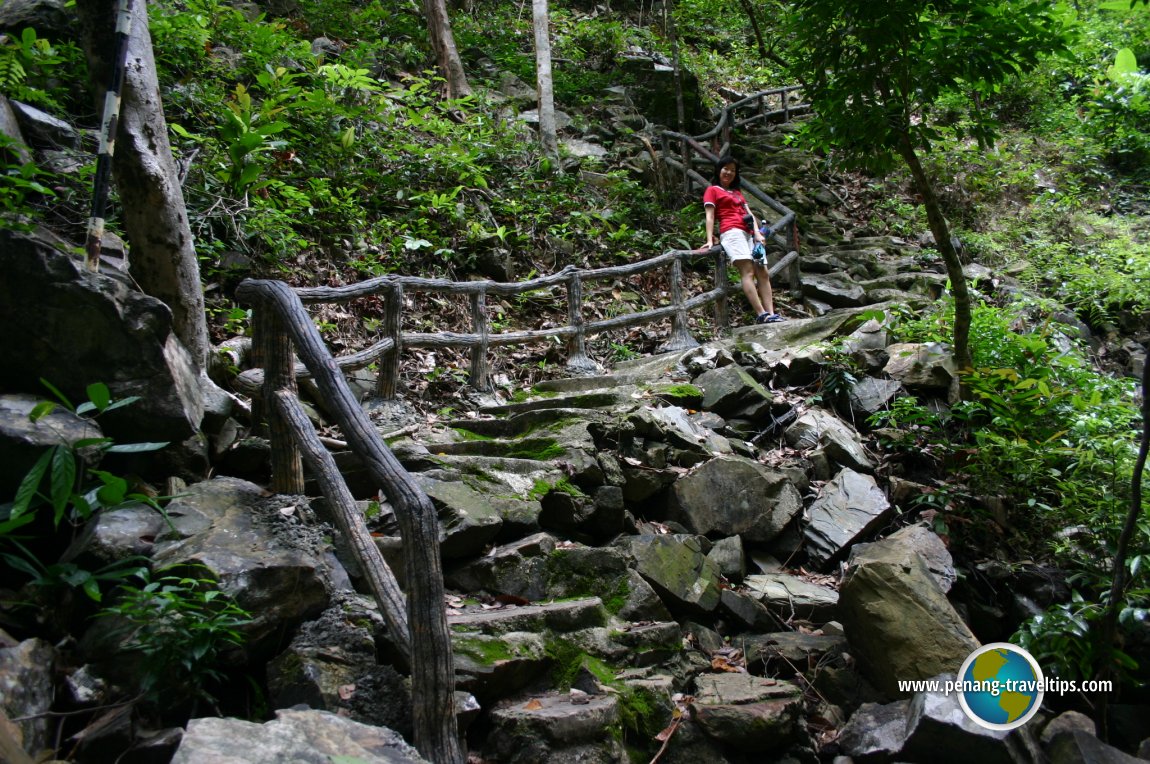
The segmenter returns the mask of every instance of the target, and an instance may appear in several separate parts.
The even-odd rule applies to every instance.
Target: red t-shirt
[[[751,233],[750,229],[743,223],[743,217],[746,213],[746,201],[739,190],[727,190],[715,184],[706,189],[703,198],[704,207],[708,204],[714,205],[720,234],[732,228],[738,228]]]

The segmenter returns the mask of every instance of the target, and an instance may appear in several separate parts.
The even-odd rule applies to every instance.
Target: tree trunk
[[[1112,679],[1116,686],[1120,678],[1115,657],[1115,639],[1120,608],[1128,579],[1128,556],[1142,512],[1142,478],[1150,451],[1150,397],[1147,393],[1150,388],[1150,363],[1144,362],[1142,378],[1142,423],[1140,444],[1131,479],[1131,503],[1115,550],[1112,567],[1112,579],[1105,612],[1100,625],[1098,642],[1100,663],[1096,668],[1096,676],[1105,679]],[[1100,690],[1095,697],[1095,717],[1103,741],[1109,738],[1109,693]],[[1145,348],[1150,352],[1150,344]]]
[[[472,91],[466,77],[454,40],[445,0],[423,0],[423,8],[427,17],[430,41],[436,56],[437,65],[445,79],[448,99],[457,98],[470,95]]]
[[[205,369],[210,349],[199,266],[161,104],[150,35],[145,0],[134,0],[132,33],[130,37],[113,167],[121,204],[124,229],[130,245],[131,274],[144,292],[164,302],[172,311],[175,332],[201,370]],[[98,104],[102,106],[114,56],[115,0],[77,0],[89,65],[89,76]]]
[[[953,346],[956,365],[961,372],[971,367],[969,336],[971,321],[971,305],[965,277],[958,255],[952,243],[948,228],[932,185],[912,145],[909,134],[901,134],[898,150],[911,172],[917,189],[922,197],[929,225],[937,246],[944,260],[954,299],[955,309]]]
[[[669,0],[663,0],[664,25],[665,33],[669,39],[671,45],[676,103],[677,131],[683,133],[687,132],[682,77],[682,71],[679,44],[676,26]],[[686,150],[684,146],[684,163],[686,166]]]
[[[549,12],[547,0],[533,0],[533,20],[537,73],[538,109],[540,139],[542,151],[558,167],[558,142],[552,82],[551,49],[549,34]]]
[[[754,8],[749,0],[740,0],[740,3],[752,27],[761,60],[768,60],[768,52],[758,21]]]

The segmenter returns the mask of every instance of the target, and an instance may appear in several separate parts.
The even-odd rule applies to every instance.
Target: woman
[[[772,288],[766,262],[754,260],[752,256],[752,239],[761,242],[765,241],[764,234],[760,232],[751,209],[740,191],[741,183],[738,161],[730,156],[723,156],[716,162],[713,184],[706,189],[703,197],[706,225],[707,249],[715,245],[715,223],[717,218],[719,225],[719,240],[731,261],[739,269],[742,288],[756,315],[756,323],[772,323],[784,320],[774,309]]]

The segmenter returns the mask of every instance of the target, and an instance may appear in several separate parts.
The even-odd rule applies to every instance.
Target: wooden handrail
[[[406,632],[401,631],[403,618],[394,611],[400,597],[389,572],[369,581],[400,650],[407,654],[412,681],[414,743],[422,755],[437,764],[461,764],[463,760],[455,714],[453,653],[446,619],[438,518],[433,503],[386,445],[358,402],[295,291],[282,281],[245,279],[237,288],[236,298],[253,306],[254,346],[261,349],[261,359],[266,368],[260,398],[270,428],[273,451],[273,485],[278,492],[302,494],[301,447],[323,480],[343,480],[316,451],[317,438],[297,405],[292,345],[310,372],[328,410],[378,486],[394,507],[403,540],[407,589]],[[365,542],[354,507],[348,508],[350,493],[329,486],[328,498],[335,498],[338,522],[348,535],[353,552],[378,570],[388,570],[376,546]]]
[[[644,261],[596,269],[580,269],[570,266],[554,274],[513,284],[490,281],[452,282],[447,280],[397,276],[383,277],[343,287],[305,287],[292,289],[301,302],[342,302],[359,297],[382,296],[385,304],[382,337],[368,347],[346,356],[332,357],[329,363],[339,369],[356,369],[380,361],[375,394],[386,401],[397,396],[400,351],[405,348],[463,348],[471,350],[470,384],[480,390],[487,386],[487,353],[488,349],[553,339],[565,340],[568,346],[568,366],[577,373],[589,373],[599,370],[586,353],[586,338],[600,333],[672,319],[672,335],[660,350],[667,351],[685,349],[699,344],[689,333],[686,315],[707,305],[725,302],[728,295],[740,291],[738,286],[727,283],[727,261],[719,246],[708,250],[673,250]],[[670,265],[671,304],[595,321],[584,321],[581,314],[583,284],[639,274]],[[567,286],[568,325],[495,333],[489,331],[483,306],[487,294],[515,295],[555,286]],[[422,291],[466,294],[471,300],[473,332],[401,332],[399,328],[404,293]],[[704,257],[712,259],[716,286],[707,292],[688,298],[681,283],[683,262]],[[263,363],[255,363],[256,367],[240,374],[236,382],[243,392],[254,395],[264,384]],[[773,278],[797,262],[796,253],[789,253],[769,270]],[[306,363],[295,363],[293,369],[295,379],[310,377],[312,373]],[[726,309],[716,311],[717,330],[726,330]],[[284,464],[283,469],[294,471],[294,466]]]

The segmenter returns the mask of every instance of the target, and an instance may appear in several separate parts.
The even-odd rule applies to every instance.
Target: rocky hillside
[[[920,225],[875,217],[874,188],[786,145],[791,126],[777,125],[736,136],[748,177],[799,214],[803,284],[777,284],[782,324],[721,331],[702,315],[691,318],[696,336],[717,338],[689,351],[652,356],[660,330],[600,338],[592,351],[605,368],[602,376],[565,378],[554,347],[501,358],[505,379],[485,393],[464,389],[451,359],[408,361],[406,395],[386,404],[370,399],[370,384],[353,379],[380,434],[438,509],[455,659],[457,714],[473,762],[756,761],[1124,761],[1149,752],[1146,697],[1124,694],[1104,743],[1097,738],[1083,697],[1048,694],[1031,723],[1008,733],[975,725],[954,695],[900,689],[899,681],[951,678],[978,645],[1008,640],[1025,620],[1071,598],[1066,574],[1035,555],[1048,528],[1002,486],[964,495],[940,479],[953,465],[977,460],[974,448],[936,454],[923,420],[883,415],[948,412],[958,403],[956,375],[944,341],[899,342],[891,335],[896,322],[939,300],[947,281]],[[233,379],[249,363],[242,340],[225,344],[213,384],[204,382],[172,336],[170,312],[116,269],[83,273],[70,242],[44,231],[0,233],[7,275],[0,285],[5,394],[0,396],[0,475],[11,504],[0,526],[6,566],[0,608],[0,758],[24,763],[44,753],[69,762],[412,761],[410,689],[399,652],[318,489],[297,497],[268,494],[270,446]],[[606,204],[604,164],[666,194],[676,184],[652,161],[661,128],[634,106],[644,99],[622,86],[566,132],[570,207]],[[1145,363],[1146,324],[1136,311],[1099,333],[1068,310],[1022,312],[1013,330],[1067,352],[1081,341],[1109,360],[1117,377],[1137,375]],[[325,414],[323,402],[303,385],[311,416],[358,499],[374,541],[398,576],[405,568],[394,512]],[[542,235],[517,259],[499,237],[485,235],[475,269],[500,279],[619,255],[600,241],[582,250]],[[19,126],[46,167],[86,139],[74,125],[21,109]],[[967,274],[990,302],[1026,304],[1035,297],[1014,265],[970,263]],[[351,257],[293,265],[287,277],[339,282],[356,276]],[[604,311],[656,300],[665,283],[614,286],[595,308]],[[372,315],[317,315],[337,345],[354,346]],[[531,97],[512,75],[496,72],[507,120]],[[417,319],[448,331],[460,309],[430,304]],[[72,402],[46,415],[41,377],[65,389]],[[1088,527],[1064,525],[1066,543],[1094,556]],[[1145,659],[1150,636],[1136,621],[1126,648]],[[628,233],[603,212],[592,232]],[[695,198],[673,197],[699,223]],[[160,452],[125,445],[142,441],[170,443]],[[41,477],[39,505],[24,479]],[[692,289],[711,276],[688,273]]]

